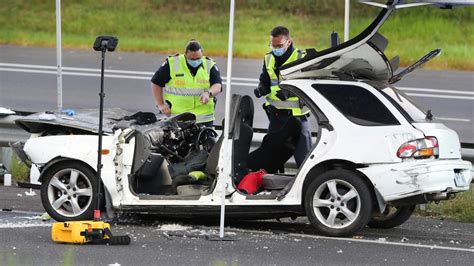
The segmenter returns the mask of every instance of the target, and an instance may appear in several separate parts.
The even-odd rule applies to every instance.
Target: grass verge
[[[29,167],[25,164],[18,158],[16,154],[12,154],[11,168],[12,180],[12,184],[16,184],[18,182],[29,182],[29,171],[30,171]]]
[[[195,38],[201,41],[207,54],[213,56],[227,56],[228,24],[228,1],[199,0],[192,4],[188,1],[181,0],[173,1],[150,0],[136,1],[129,0],[115,1],[107,0],[101,1],[84,0],[80,1],[62,1],[62,17],[63,47],[89,49],[96,35],[111,34],[120,38],[119,49],[123,51],[136,51],[170,53],[181,52],[189,39]],[[269,32],[275,25],[285,25],[290,28],[296,45],[300,48],[316,48],[318,51],[329,47],[329,36],[332,31],[343,32],[343,1],[320,0],[316,1],[304,0],[289,1],[277,0],[271,1],[237,0],[234,42],[234,55],[238,57],[261,58],[269,49]],[[400,9],[380,30],[391,41],[386,51],[389,57],[400,55],[402,65],[410,64],[429,51],[438,48],[442,48],[443,55],[429,63],[427,67],[434,69],[447,69],[474,70],[474,8],[470,7],[450,10],[441,10],[430,7],[421,7],[412,9]],[[55,47],[55,10],[54,1],[26,0],[3,0],[0,6],[0,24],[6,26],[0,28],[0,44]],[[359,4],[352,4],[351,31],[353,36],[362,31],[377,14],[378,9]]]
[[[452,218],[459,221],[466,222],[474,223],[474,184],[471,183],[470,190],[462,193],[457,194],[456,198],[451,200],[446,201],[442,201],[438,204],[432,203],[425,205],[425,210],[418,209],[417,213],[421,215],[428,216],[433,216],[447,218]]]

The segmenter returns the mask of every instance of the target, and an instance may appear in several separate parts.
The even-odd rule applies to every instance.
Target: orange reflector
[[[419,155],[422,156],[433,156],[434,154],[433,149],[429,148],[431,149],[420,149],[419,151]]]
[[[102,155],[106,155],[110,153],[110,150],[106,149],[102,149],[101,152]]]

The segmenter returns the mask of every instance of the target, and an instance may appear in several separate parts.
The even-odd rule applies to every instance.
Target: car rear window
[[[400,123],[380,100],[370,92],[362,87],[350,85],[326,84],[314,84],[313,87],[330,102],[347,118],[353,123],[364,126],[378,126],[399,125]]]
[[[411,122],[418,121],[426,121],[426,113],[411,100],[409,96],[408,96],[403,92],[392,87],[386,87],[381,90],[393,104],[401,110],[403,115]]]

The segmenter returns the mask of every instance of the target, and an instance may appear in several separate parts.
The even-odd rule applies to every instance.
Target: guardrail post
[[[1,152],[0,153],[0,164],[1,164],[6,168],[8,172],[11,172],[11,165],[12,153],[12,149],[10,148],[6,148],[2,147],[1,149],[0,147]]]

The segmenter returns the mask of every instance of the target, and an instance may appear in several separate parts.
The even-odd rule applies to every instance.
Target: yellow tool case
[[[113,236],[111,232],[109,223],[101,221],[72,221],[70,222],[58,222],[53,224],[52,229],[52,240],[56,242],[76,244],[87,244],[85,243],[98,244],[123,245],[128,245],[131,239],[127,236]]]

